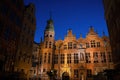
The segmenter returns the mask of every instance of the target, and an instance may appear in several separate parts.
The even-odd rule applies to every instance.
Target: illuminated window
[[[104,63],[106,62],[106,59],[105,52],[104,52],[99,53],[101,54],[101,62]]]
[[[96,47],[95,44],[95,40],[91,40],[91,47]]]
[[[64,59],[65,55],[63,54],[61,54],[61,64],[64,64]]]
[[[91,56],[90,58],[90,53],[86,53],[86,63],[91,63],[91,58],[90,60]]]
[[[74,77],[76,78],[80,77],[78,75],[78,69],[74,69]]]
[[[51,54],[50,52],[48,55],[48,63],[50,63],[51,59],[50,60]]]
[[[69,42],[68,45],[68,49],[72,49],[72,42]]]
[[[67,54],[67,62],[68,64],[71,63],[71,54]]]
[[[76,53],[74,53],[74,63],[78,63],[78,54]]]
[[[58,55],[55,55],[54,59],[54,63],[57,64],[58,64]]]
[[[100,42],[97,42],[97,47],[100,47]]]
[[[93,52],[94,63],[98,63],[98,53],[97,52]]]

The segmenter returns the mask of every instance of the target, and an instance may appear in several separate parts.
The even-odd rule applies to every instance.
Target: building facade
[[[119,80],[120,78],[120,40],[119,36],[120,32],[120,0],[103,0],[105,15],[105,17],[106,21],[109,34],[110,38],[111,48],[112,46],[112,52],[113,60],[115,68],[115,73],[114,73],[118,78],[114,80]]]
[[[72,34],[72,30],[70,28],[67,33],[67,34],[64,39],[65,40],[56,40],[54,39],[55,35],[53,20],[50,18],[47,22],[47,24],[44,33],[44,39],[40,44],[39,58],[39,63],[40,63],[39,67],[39,71],[38,76],[39,74],[42,80],[48,80],[49,76],[48,77],[47,72],[53,69],[57,70],[57,74],[56,78],[59,79],[63,79],[63,80],[67,78],[67,80],[84,80],[91,79],[93,75],[97,75],[99,72],[103,72],[106,69],[112,69],[114,68],[112,60],[111,49],[110,42],[108,37],[104,35],[101,37],[94,31],[93,27],[90,27],[89,31],[85,38],[84,39],[81,35],[79,39],[76,39],[75,35]]]
[[[1,0],[0,2],[0,79],[5,80],[1,78],[1,77],[6,75],[6,74],[14,71],[14,66],[16,54],[18,48],[19,42],[19,37],[21,33],[21,29],[23,17],[23,13],[24,5],[22,0],[11,0],[13,1],[7,0]]]
[[[36,24],[35,13],[35,9],[34,4],[31,3],[25,6],[24,7],[23,15],[24,15],[23,19],[23,23],[20,36],[19,39],[19,43],[18,50],[16,54],[17,55],[16,60],[15,67],[15,71],[22,72],[26,75],[24,76],[27,76],[28,80],[29,78],[31,74],[30,75],[30,71],[32,64],[32,60],[31,62],[33,48],[34,36],[34,35],[36,28]]]
[[[114,60],[115,66],[118,70],[120,66],[120,48],[119,50],[120,46],[120,40],[119,36],[120,32],[120,26],[119,28],[120,24],[120,9],[119,11],[120,7],[120,1],[118,0],[103,0],[104,3],[105,17],[107,24],[108,29],[110,37],[111,44],[113,57],[113,62]]]
[[[38,61],[39,57],[39,54],[38,56],[39,52],[39,43],[34,42],[33,47],[32,60],[32,66],[30,70],[31,71],[30,74],[31,76],[29,77],[33,80],[37,80],[35,79],[39,78],[38,73],[39,69],[38,71],[39,67],[38,69],[38,63],[39,59]]]
[[[29,74],[31,66],[32,62],[31,64],[32,51],[34,38],[35,28],[36,27],[35,20],[35,9],[33,4],[29,4],[28,6],[24,6],[23,0],[1,0],[0,3],[0,80],[9,80],[5,78],[8,78],[14,80],[13,78],[26,77],[28,78],[30,74]],[[24,74],[26,75],[23,75]]]

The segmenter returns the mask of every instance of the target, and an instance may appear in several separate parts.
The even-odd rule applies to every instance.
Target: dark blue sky
[[[75,34],[77,39],[78,37],[79,39],[80,34],[82,34],[84,38],[85,37],[89,30],[90,26],[93,26],[95,31],[97,31],[99,35],[99,36],[103,36],[102,35],[103,30],[108,37],[108,32],[107,27],[104,16],[104,10],[102,0],[24,0],[25,4],[26,5],[31,2],[35,4],[36,10],[36,26],[35,39],[33,39],[37,42],[40,42],[40,37],[43,37],[44,33],[44,30],[46,26],[46,22],[50,17],[49,13],[52,12],[52,18],[54,22],[55,35],[55,39],[57,40],[60,39],[64,39],[64,38],[67,33],[67,31],[69,28],[72,29],[73,34]]]

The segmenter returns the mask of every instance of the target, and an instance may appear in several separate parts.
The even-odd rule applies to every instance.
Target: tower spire
[[[51,11],[49,12],[50,20],[52,20],[52,12]]]
[[[51,10],[49,13],[50,19],[47,20],[47,23],[45,31],[53,31],[54,33],[54,27],[52,17]]]

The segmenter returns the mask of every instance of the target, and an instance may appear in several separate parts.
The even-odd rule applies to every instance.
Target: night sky
[[[50,17],[50,11],[52,14],[52,18],[54,22],[55,36],[55,40],[61,39],[63,40],[66,34],[68,29],[72,29],[73,34],[75,34],[77,39],[81,36],[80,35],[81,33],[84,39],[89,30],[90,26],[93,26],[95,31],[100,35],[98,36],[102,36],[103,30],[108,37],[108,32],[107,27],[104,16],[104,9],[102,0],[24,0],[24,4],[26,5],[31,2],[35,4],[36,12],[36,28],[35,37],[34,41],[36,42],[40,42],[40,38],[44,36],[44,30],[46,26],[46,22]]]

